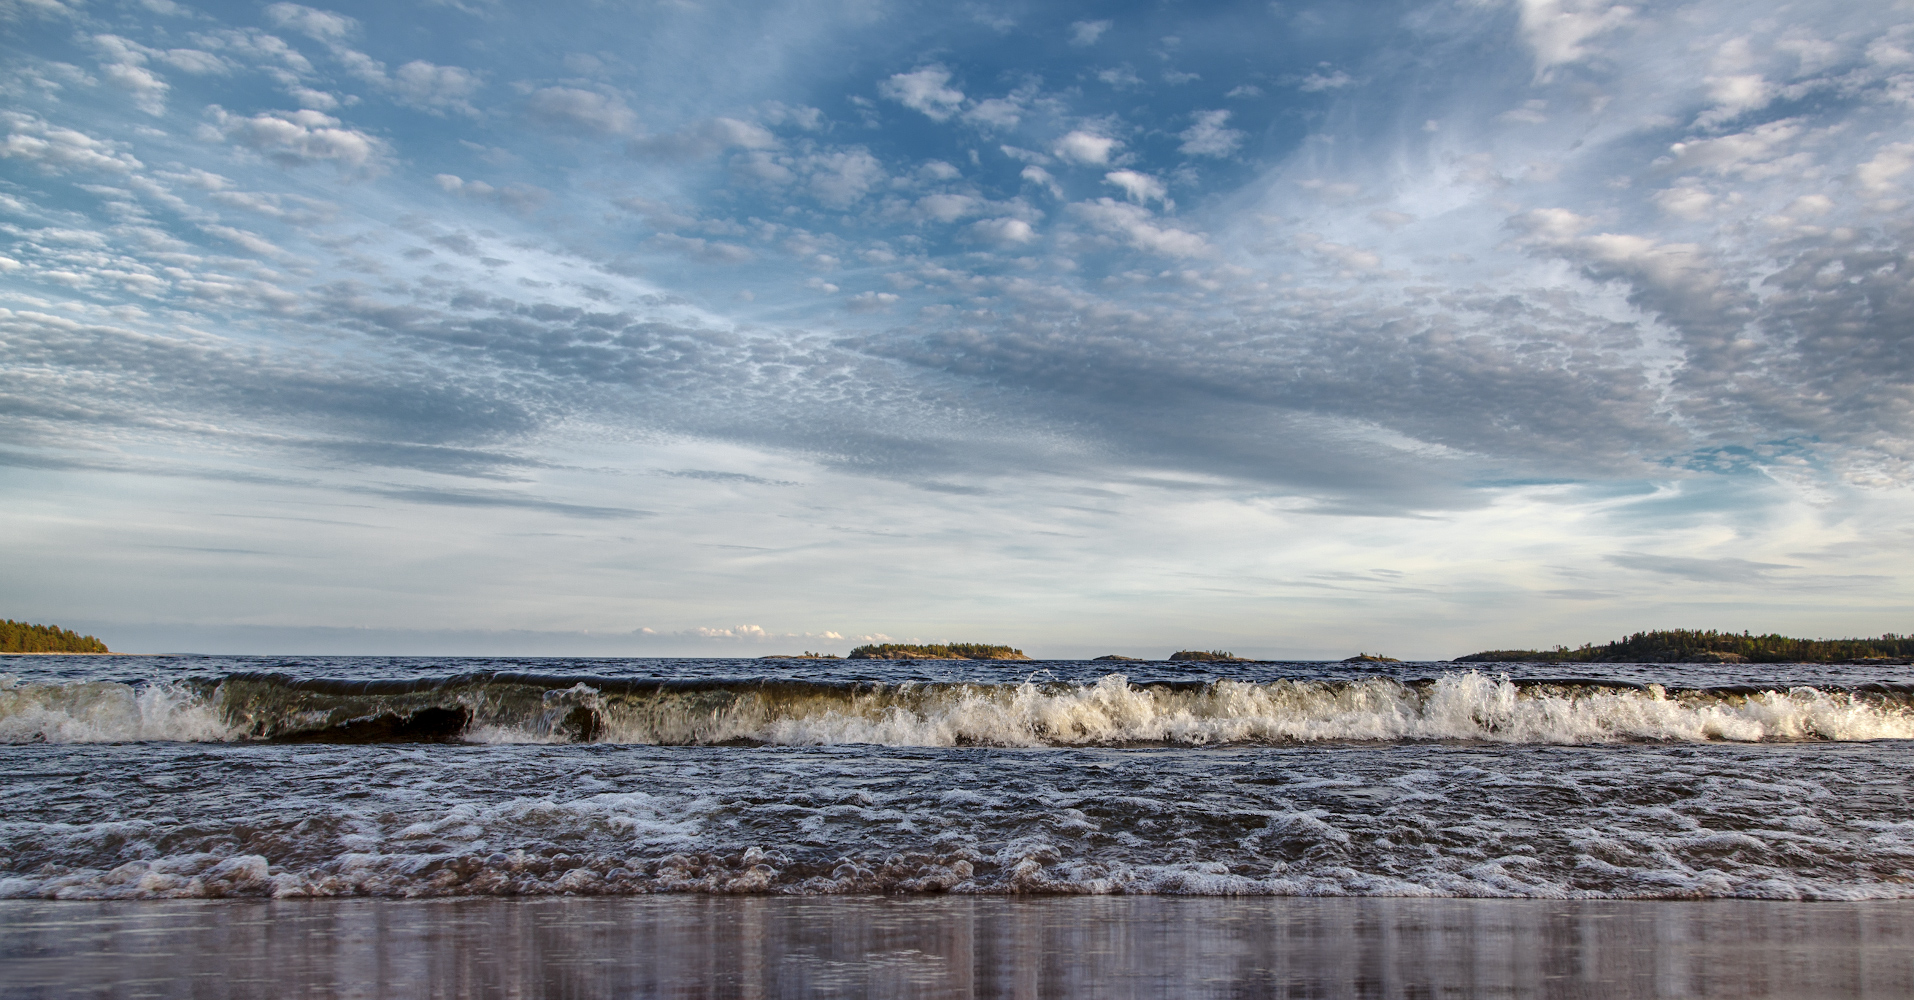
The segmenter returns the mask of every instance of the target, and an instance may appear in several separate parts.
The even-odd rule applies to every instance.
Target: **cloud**
[[[1022,99],[1014,96],[1003,98],[993,98],[980,101],[963,114],[964,121],[987,128],[1003,130],[1014,129],[1020,122],[1025,109]]]
[[[1071,26],[1070,44],[1079,47],[1085,47],[1095,45],[1112,26],[1112,22],[1108,20],[1074,22]]]
[[[966,95],[949,85],[952,74],[942,66],[931,65],[906,73],[899,73],[880,83],[878,89],[880,95],[926,115],[934,121],[942,122],[948,119],[961,108]]]
[[[1312,73],[1304,77],[1298,84],[1298,89],[1312,93],[1338,89],[1350,86],[1354,81],[1347,73],[1338,70],[1328,74]]]
[[[1226,128],[1225,124],[1232,115],[1229,110],[1215,110],[1194,113],[1195,124],[1178,135],[1183,141],[1179,149],[1184,155],[1197,156],[1226,157],[1234,153],[1240,146],[1245,135],[1237,130]]]
[[[477,73],[455,66],[438,66],[420,59],[402,65],[391,77],[390,89],[402,103],[435,113],[449,110],[475,116],[478,110],[469,102],[483,84]]]
[[[1033,226],[1025,220],[1007,217],[982,220],[971,225],[966,231],[969,238],[974,241],[1009,246],[1020,246],[1034,241],[1039,237]]]
[[[321,42],[339,42],[357,33],[359,29],[359,22],[347,16],[287,2],[278,2],[265,7],[265,12],[270,22],[277,27],[295,30]]]
[[[1914,143],[1892,143],[1881,148],[1873,157],[1855,168],[1854,176],[1861,190],[1871,195],[1877,196],[1892,195],[1900,190],[1900,178],[1914,168]]]
[[[820,202],[830,207],[842,209],[850,207],[887,175],[879,159],[861,147],[806,156],[797,161],[800,170],[808,176],[806,187],[810,194]]]
[[[1623,567],[1702,582],[1716,583],[1731,582],[1750,582],[1778,570],[1799,568],[1791,565],[1757,562],[1736,558],[1704,558],[1656,555],[1641,553],[1624,553],[1605,557],[1608,562]]]
[[[109,82],[131,94],[137,107],[148,114],[157,116],[164,113],[166,95],[170,89],[169,85],[146,67],[149,50],[117,35],[102,34],[93,36],[92,42],[101,52],[102,73]]]
[[[1062,198],[1064,193],[1061,187],[1050,173],[1039,166],[1031,165],[1023,168],[1019,175],[1023,181],[1041,186],[1051,193],[1054,197]]]
[[[618,95],[567,87],[547,87],[533,91],[528,97],[525,105],[528,117],[541,127],[587,135],[623,135],[632,132],[637,124],[637,117]]]
[[[51,124],[33,115],[10,111],[0,111],[0,122],[7,127],[7,134],[0,141],[0,157],[36,164],[45,173],[58,173],[70,169],[90,170],[120,173],[142,169],[144,165],[129,153],[121,151],[116,144],[97,139],[75,130]]]
[[[866,291],[846,297],[843,305],[846,310],[858,313],[885,311],[898,303],[902,299],[898,294],[884,292]]]
[[[1119,140],[1087,131],[1077,130],[1068,133],[1054,143],[1051,152],[1060,159],[1081,165],[1094,166],[1107,164],[1113,151],[1122,144]]]
[[[780,148],[781,144],[769,130],[759,125],[731,118],[719,117],[707,120],[673,133],[635,138],[628,143],[628,150],[635,156],[687,159],[708,156],[729,150],[767,150]]]
[[[1069,206],[1071,213],[1099,230],[1121,236],[1136,249],[1171,257],[1198,257],[1210,254],[1212,249],[1202,235],[1184,230],[1158,225],[1148,209],[1100,197],[1094,201],[1076,203]]]
[[[1167,199],[1167,187],[1160,179],[1130,170],[1117,170],[1105,174],[1105,181],[1122,189],[1130,200],[1140,204],[1154,200],[1165,204],[1166,208],[1174,206]]]
[[[550,192],[534,185],[513,183],[498,187],[476,180],[465,180],[452,174],[437,174],[433,179],[444,191],[466,197],[494,203],[522,215],[530,215],[550,200]]]
[[[1589,43],[1594,39],[1621,26],[1635,13],[1634,8],[1601,0],[1518,0],[1518,20],[1520,36],[1532,51],[1538,80],[1546,80],[1552,68],[1580,61],[1589,54]]]
[[[293,167],[328,162],[357,170],[370,168],[386,149],[382,140],[345,126],[339,119],[311,110],[266,112],[248,117],[233,115],[215,104],[208,109],[217,133],[230,141],[258,151],[284,166]]]

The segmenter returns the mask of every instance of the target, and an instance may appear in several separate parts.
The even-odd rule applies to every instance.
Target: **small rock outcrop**
[[[1400,659],[1374,654],[1360,653],[1355,656],[1346,658],[1339,662],[1346,663],[1364,663],[1368,662],[1381,663],[1401,663]]]
[[[1140,658],[1127,656],[1116,654],[1108,654],[1092,658],[1095,661],[1145,662]]]

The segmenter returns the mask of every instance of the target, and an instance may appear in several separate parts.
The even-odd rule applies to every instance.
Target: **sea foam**
[[[473,675],[397,686],[293,680],[266,675],[135,685],[110,682],[30,683],[0,678],[0,741],[68,743],[156,740],[208,742],[250,739],[363,742],[451,739],[479,743],[582,742],[669,745],[723,744],[948,746],[1201,745],[1330,741],[1476,740],[1509,743],[1580,744],[1626,741],[1878,740],[1914,738],[1914,707],[1901,689],[1754,688],[1679,690],[1588,682],[1521,683],[1472,670],[1416,682],[1382,679],[1134,684],[1118,673],[1084,684],[1026,682],[861,684],[749,681],[695,684],[553,680]],[[431,715],[437,729],[415,724]]]

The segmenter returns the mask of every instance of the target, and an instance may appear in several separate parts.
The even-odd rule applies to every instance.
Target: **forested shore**
[[[1887,633],[1877,638],[1828,639],[1802,639],[1773,634],[1761,635],[1704,630],[1662,630],[1641,632],[1601,645],[1588,644],[1572,649],[1562,645],[1548,650],[1489,650],[1454,659],[1458,663],[1517,662],[1667,663],[1736,660],[1755,663],[1805,662],[1826,663],[1875,659],[1902,659],[1914,657],[1914,636]]]
[[[83,635],[55,625],[42,625],[8,619],[0,620],[0,653],[106,653],[111,652],[103,642],[91,635]]]

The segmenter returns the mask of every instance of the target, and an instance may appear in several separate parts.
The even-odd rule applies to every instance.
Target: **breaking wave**
[[[209,741],[563,743],[682,745],[1094,746],[1437,740],[1578,744],[1624,741],[1846,741],[1914,738],[1914,686],[1670,688],[1595,681],[1517,681],[1467,670],[1411,683],[1384,679],[1134,684],[1117,673],[1090,683],[822,683],[778,680],[705,682],[622,681],[492,673],[416,681],[342,681],[255,674],[140,684],[107,682],[31,683],[0,676],[0,742]]]

